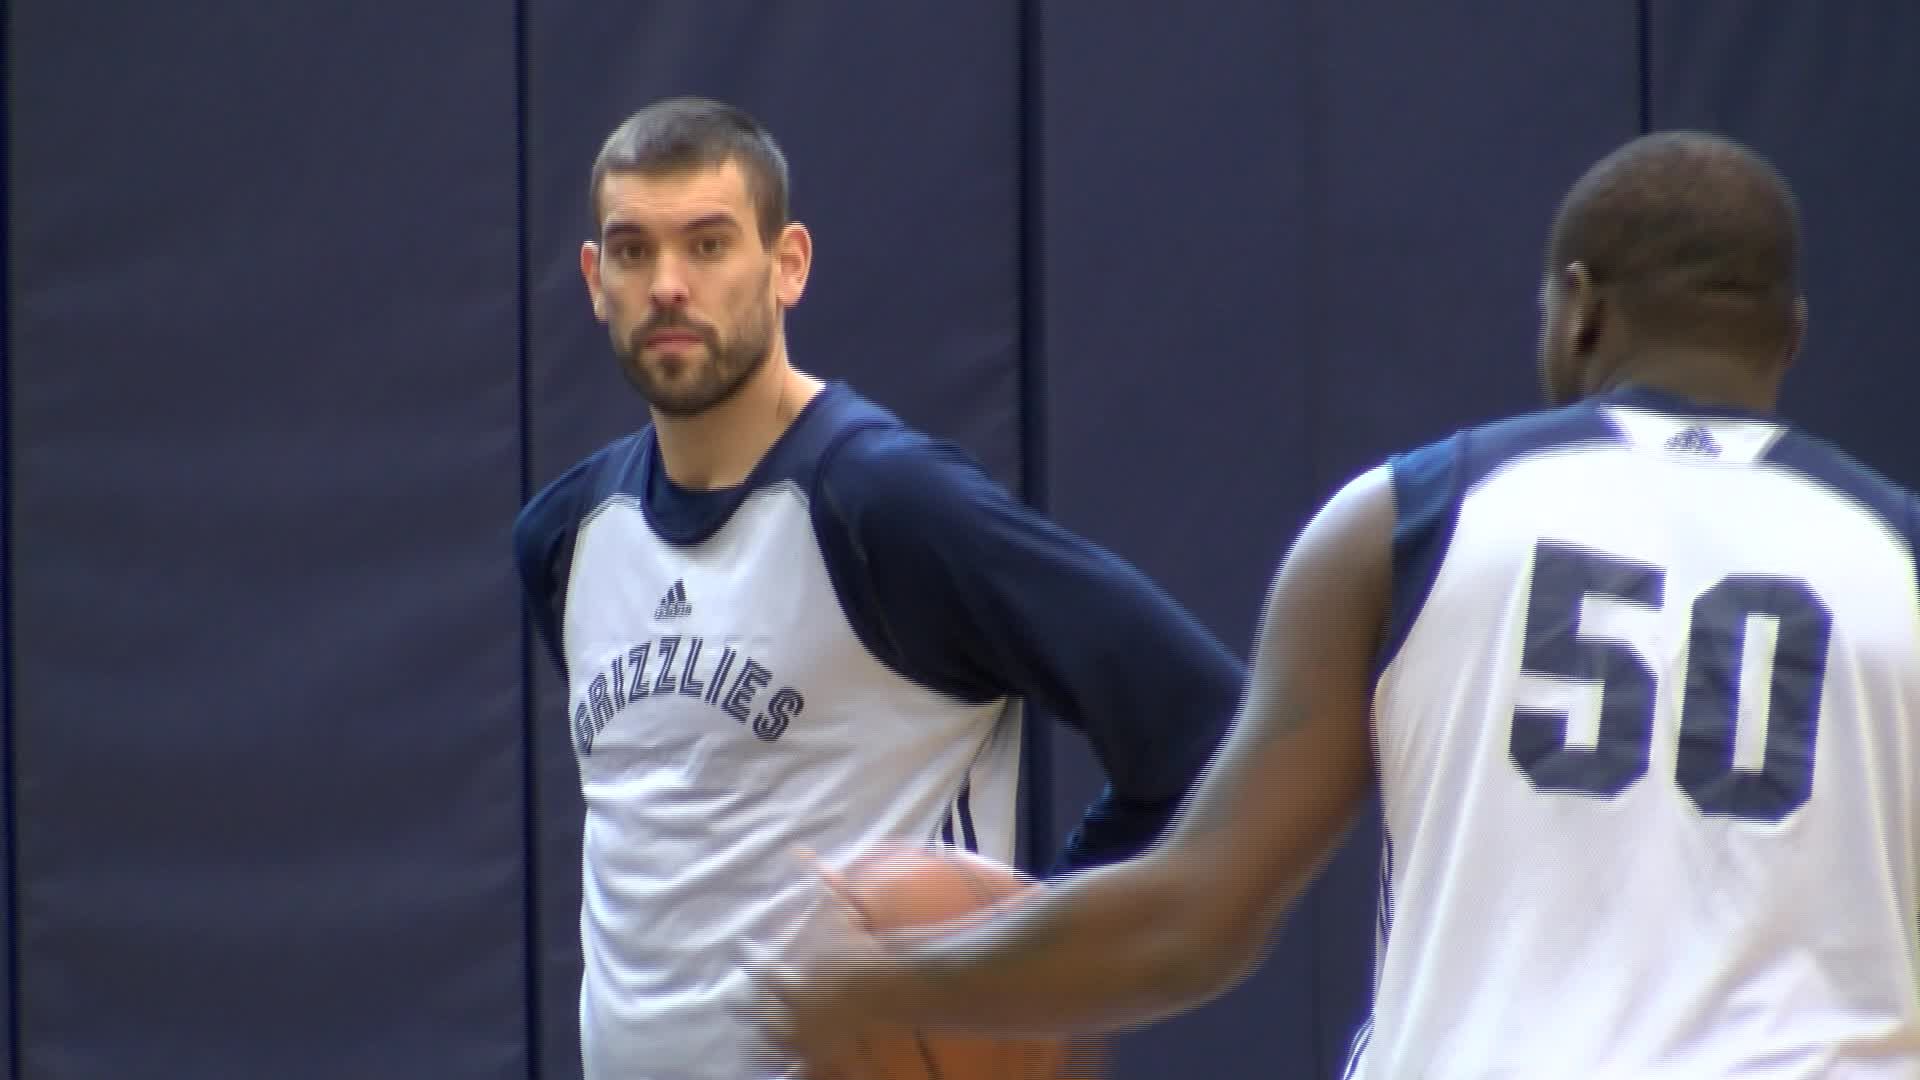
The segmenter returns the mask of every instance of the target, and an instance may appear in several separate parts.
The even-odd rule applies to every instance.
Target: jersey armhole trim
[[[1412,453],[1397,455],[1390,463],[1395,509],[1392,549],[1391,591],[1388,624],[1371,673],[1377,683],[1401,649],[1429,596],[1457,525],[1461,462],[1466,461],[1469,432],[1462,431],[1454,437]]]

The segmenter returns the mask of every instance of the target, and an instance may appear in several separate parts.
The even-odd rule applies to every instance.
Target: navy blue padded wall
[[[1171,10],[1139,11],[1122,18],[1092,4],[1045,4],[1040,25],[1046,466],[1049,505],[1061,521],[1134,562],[1193,610],[1236,654],[1246,655],[1270,572],[1307,507],[1309,385],[1300,355],[1307,320],[1311,106],[1304,77],[1304,6],[1236,0],[1208,5],[1204,20]],[[1208,1007],[1114,1040],[1115,1080],[1171,1076],[1308,1075],[1313,1043],[1313,911],[1300,910],[1261,973]],[[1056,732],[1055,829],[1064,836],[1105,781],[1082,738]]]
[[[13,293],[10,268],[12,244],[0,248],[0,327],[0,816],[0,927],[4,928],[5,940],[0,942],[0,1071],[10,1080],[16,1077],[14,1027],[18,1015],[13,975],[16,943],[13,903],[15,880],[12,838],[13,826],[13,659],[15,639],[11,578],[13,561],[12,502],[13,446],[12,405],[12,321]],[[0,152],[0,182],[5,188],[9,212],[12,204],[13,102],[11,94],[0,94],[0,117],[4,117],[8,143]],[[10,26],[0,43],[8,71],[14,70],[15,37]]]
[[[1920,487],[1920,451],[1912,438],[1911,403],[1920,393],[1920,379],[1911,362],[1912,238],[1920,233],[1920,145],[1920,6],[1905,4],[1804,4],[1726,0],[1651,3],[1651,117],[1655,128],[1703,128],[1738,138],[1775,161],[1800,200],[1809,330],[1798,370],[1789,375],[1782,404],[1784,414],[1840,444],[1909,487]]]
[[[523,765],[517,605],[505,553],[519,477],[512,7],[487,0],[460,12],[365,2],[290,9],[252,3],[172,5],[29,3],[11,9],[11,385],[19,952],[21,984],[20,1075],[41,1080],[160,1077],[522,1078],[526,1075]]]

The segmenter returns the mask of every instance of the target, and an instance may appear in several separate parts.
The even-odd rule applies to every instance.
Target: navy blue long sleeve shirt
[[[518,562],[538,624],[559,662],[558,627],[570,530],[600,501],[618,494],[643,497],[655,531],[675,543],[696,543],[719,527],[751,491],[783,477],[810,490],[814,530],[849,622],[873,656],[916,683],[970,702],[1015,696],[1084,734],[1109,781],[1049,869],[1054,874],[1115,861],[1140,852],[1160,834],[1215,751],[1238,705],[1244,667],[1184,609],[1130,564],[1019,503],[961,449],[913,430],[841,384],[832,384],[795,421],[831,437],[783,437],[743,486],[717,491],[688,491],[673,484],[659,465],[650,430],[619,440],[556,481],[523,511],[515,529]]]

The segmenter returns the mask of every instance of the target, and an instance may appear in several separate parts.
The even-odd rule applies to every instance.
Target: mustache
[[[663,313],[638,325],[626,338],[626,351],[636,357],[647,347],[647,338],[663,331],[678,331],[695,336],[707,345],[708,350],[720,351],[720,338],[704,323],[698,323],[678,313]]]
[[[662,312],[643,322],[632,330],[629,336],[630,344],[637,349],[643,345],[646,338],[654,334],[667,331],[676,331],[694,334],[711,343],[713,339],[713,332],[711,327],[688,318],[678,312]]]

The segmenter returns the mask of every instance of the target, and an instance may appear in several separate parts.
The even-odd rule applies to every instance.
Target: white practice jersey
[[[965,702],[911,682],[870,654],[843,612],[813,528],[807,469],[756,487],[711,535],[694,544],[674,543],[654,531],[639,491],[599,491],[575,531],[560,633],[569,679],[571,726],[585,795],[582,1038],[588,1080],[680,1080],[753,1077],[751,997],[741,947],[750,940],[777,950],[797,934],[822,897],[801,848],[839,859],[903,840],[951,840],[1003,861],[1012,861],[1020,746],[1018,708],[1007,700]],[[630,454],[648,454],[647,444],[634,439]]]
[[[1242,679],[1231,657],[1129,568],[1021,508],[963,455],[912,431],[844,386],[832,385],[812,401],[741,488],[687,493],[666,479],[650,429],[617,441],[550,484],[520,515],[515,546],[537,619],[568,681],[567,717],[584,790],[581,1035],[586,1080],[751,1080],[792,1075],[792,1068],[761,1064],[744,944],[780,950],[825,900],[802,848],[836,864],[888,844],[947,844],[1014,861],[1025,703],[1032,701],[1089,732],[1115,779],[1112,797],[1096,805],[1065,856],[1088,861],[1143,846],[1172,813],[1229,720]],[[1116,672],[1116,641],[1143,659]]]
[[[1920,847],[1920,581],[1916,581],[1915,500],[1831,447],[1773,420],[1635,390],[1463,432],[1392,461],[1397,513],[1393,623],[1377,684],[1374,718],[1386,833],[1375,1006],[1348,1073],[1366,1080],[1736,1078],[1855,1080],[1920,1077],[1920,998],[1916,998],[1916,862]]]

